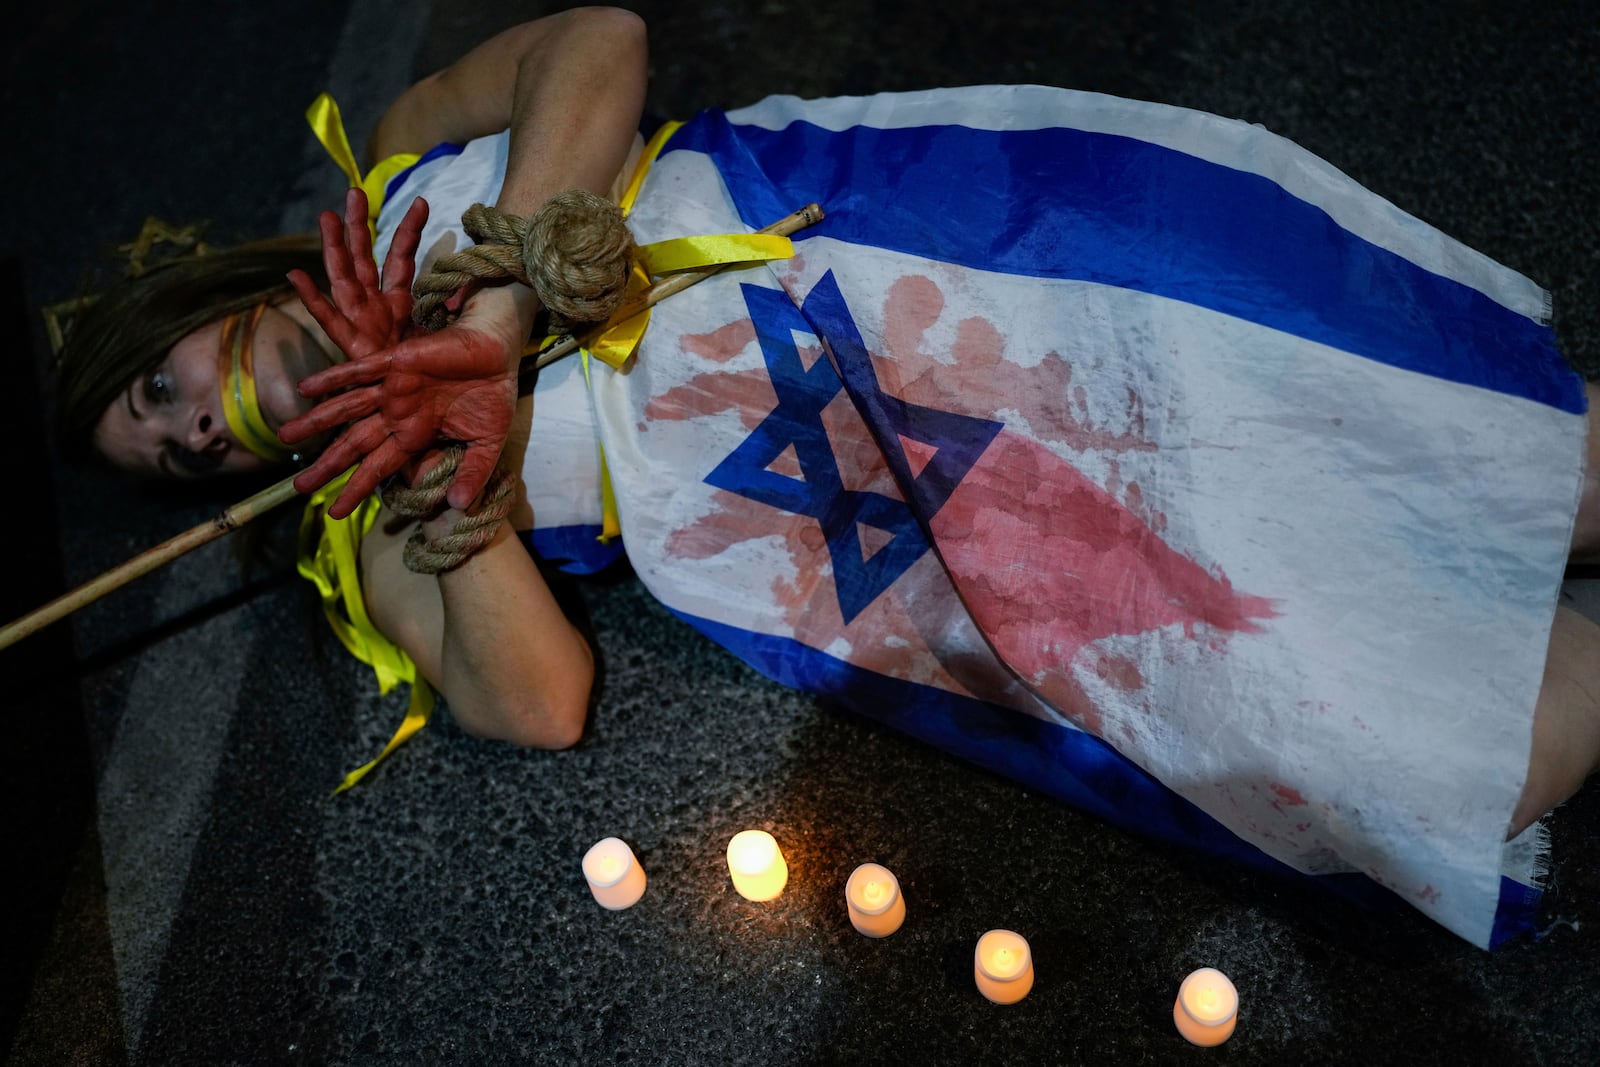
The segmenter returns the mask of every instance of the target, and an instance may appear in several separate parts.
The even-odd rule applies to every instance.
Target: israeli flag
[[[1581,481],[1583,386],[1554,349],[1543,290],[1376,197],[1321,160],[1258,127],[1182,109],[1039,87],[991,87],[808,102],[778,97],[741,111],[704,113],[676,133],[650,173],[630,221],[639,240],[757,228],[815,200],[828,218],[798,236],[795,260],[723,275],[659,305],[635,366],[594,382],[599,428],[632,565],[665,605],[775,679],[813,691],[1138,830],[1318,876],[1366,875],[1473,943],[1487,947],[1525,927],[1537,899],[1538,832],[1503,842],[1528,766],[1532,715]]]
[[[539,379],[524,477],[543,546],[578,552],[599,522],[598,435],[634,570],[670,609],[777,681],[817,693],[1135,830],[1314,878],[1347,892],[1398,895],[1475,945],[1491,946],[1528,927],[1538,900],[1541,832],[1503,841],[1528,768],[1533,710],[1580,489],[1586,399],[1554,347],[1544,290],[1375,196],[1306,151],[1258,127],[1178,108],[1026,85],[821,100],[776,97],[740,111],[702,113],[675,133],[650,171],[629,221],[638,241],[756,229],[816,201],[828,217],[797,236],[794,260],[725,272],[658,305],[636,360],[621,371],[569,368]],[[505,135],[431,155],[392,184],[378,249],[414,193],[433,203],[424,260],[460,246],[459,213],[499,191]]]

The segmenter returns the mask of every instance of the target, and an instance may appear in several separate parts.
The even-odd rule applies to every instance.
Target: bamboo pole
[[[0,650],[5,648],[165,564],[256,519],[297,496],[293,475],[227,508],[218,515],[126,561],[14,621],[0,628]],[[634,303],[624,306],[607,321],[608,327],[647,311],[658,302],[734,265],[727,264],[679,272],[651,285]],[[811,204],[756,232],[763,234],[787,236],[824,218],[821,207]],[[541,368],[581,348],[582,340],[569,334],[546,349],[523,360],[523,374]]]
[[[297,495],[291,476],[233,505],[216,516],[105,572],[19,619],[0,628],[0,649],[7,647],[118,588],[183,555],[244,525]]]

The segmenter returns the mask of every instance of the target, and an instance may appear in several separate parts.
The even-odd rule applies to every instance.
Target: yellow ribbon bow
[[[366,194],[369,206],[369,228],[375,237],[377,219],[384,201],[387,183],[398,173],[415,163],[421,157],[414,153],[396,154],[381,161],[363,177],[343,125],[339,107],[330,94],[323,92],[317,97],[306,111],[306,118],[315,134],[337,166],[344,172],[352,187],[361,187]]]

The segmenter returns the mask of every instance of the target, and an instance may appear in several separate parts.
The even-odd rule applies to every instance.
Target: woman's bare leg
[[[1508,837],[1516,835],[1549,810],[1573,796],[1600,763],[1600,625],[1564,605],[1558,608],[1552,630],[1542,687],[1536,704],[1529,775],[1514,813]]]
[[[1581,562],[1600,562],[1600,383],[1587,383],[1588,405],[1588,426],[1587,461],[1583,494],[1580,502],[1571,550],[1571,559]]]

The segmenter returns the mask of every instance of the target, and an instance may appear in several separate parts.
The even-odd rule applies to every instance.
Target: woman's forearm
[[[579,187],[605,196],[626,160],[639,126],[645,97],[648,54],[644,23],[630,13],[614,9],[581,9],[520,58],[508,121],[510,144],[506,176],[496,206],[511,214],[528,215],[555,193]]]
[[[457,568],[436,577],[442,608],[438,681],[458,722],[470,732],[531,747],[562,748],[575,744],[583,731],[594,674],[593,656],[588,644],[564,615],[537,567],[507,526],[502,526],[494,541]]]
[[[375,160],[399,152],[424,152],[443,141],[460,142],[510,129],[511,145],[506,178],[497,206],[509,213],[526,215],[551,195],[576,186],[604,195],[627,157],[642,112],[647,76],[648,51],[645,25],[635,14],[614,8],[579,8],[513,27],[472,50],[449,67],[411,86],[386,112],[373,133],[371,154]]]
[[[424,152],[443,140],[463,141],[503,130],[511,131],[507,167],[495,206],[508,215],[529,216],[553,195],[575,187],[608,196],[635,143],[647,82],[648,46],[643,22],[630,12],[612,8],[579,8],[517,26],[480,45],[453,65],[413,86],[386,112],[373,138],[377,156],[399,151]],[[462,326],[495,336],[504,346],[507,371],[514,372],[540,306],[531,289],[515,282],[481,289],[468,298],[459,321]]]
[[[437,576],[413,573],[403,563],[405,543],[414,527],[380,520],[362,542],[360,559],[365,606],[379,631],[407,652],[424,678],[443,694],[458,722],[471,733],[531,747],[558,748],[574,744],[581,735],[594,676],[594,660],[590,648],[562,612],[537,566],[508,526],[503,526],[492,541],[458,568]],[[452,523],[449,513],[429,525],[429,534],[436,536]]]

